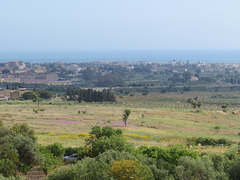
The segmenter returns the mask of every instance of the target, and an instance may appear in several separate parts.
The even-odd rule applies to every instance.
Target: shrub
[[[200,137],[196,140],[196,144],[200,144],[199,143],[204,146],[207,145],[213,146],[222,144],[223,145],[227,145],[225,146],[230,145],[233,143],[224,138],[218,139],[208,138],[204,138]]]
[[[47,176],[47,174],[48,172],[53,170],[53,169],[57,167],[57,165],[60,165],[60,160],[52,154],[46,151],[45,152],[41,152],[42,154],[42,160],[40,164],[41,171],[42,169]]]
[[[127,160],[137,160],[137,158],[133,155],[128,152],[123,152],[125,151],[120,152],[115,150],[109,150],[105,152],[96,157],[97,160],[101,162],[105,162],[105,163],[109,164],[114,161]]]
[[[118,135],[117,136],[122,134],[122,130],[120,129],[116,129],[116,130],[109,126],[106,126],[102,128],[99,126],[94,126],[91,131],[90,134],[95,135],[95,136],[97,139],[104,136],[109,137],[114,135]]]
[[[37,109],[33,109],[33,112],[38,113],[40,111]]]
[[[39,154],[36,147],[35,146],[35,142],[31,139],[29,137],[21,136],[23,135],[18,135],[13,138],[12,142],[18,153],[19,157],[19,161],[18,168],[21,172],[25,173],[29,170],[35,165],[39,162]]]
[[[137,149],[137,151],[138,153],[146,156],[149,157],[163,160],[167,162],[172,165],[178,165],[179,160],[182,156],[183,157],[187,156],[195,159],[198,158],[198,153],[194,151],[186,149],[182,147],[173,147],[165,149],[162,149],[158,147],[152,147],[142,146]]]
[[[80,160],[84,158],[85,157],[91,157],[92,156],[92,152],[90,147],[80,147],[77,153],[78,160]]]
[[[65,149],[62,144],[58,143],[53,143],[55,144],[49,145],[45,148],[50,151],[50,153],[54,154],[52,155],[58,158],[62,158],[64,156],[65,150]]]
[[[0,157],[1,161],[4,165],[4,167],[0,166],[1,172],[5,176],[10,176],[15,175],[16,171],[20,171],[24,173],[25,173],[32,168],[31,167],[39,162],[39,155],[37,150],[35,146],[35,140],[34,133],[27,125],[23,124],[19,125],[15,125],[10,129],[5,128],[4,126],[0,127]]]
[[[109,173],[112,178],[121,180],[122,179],[154,179],[153,175],[150,169],[150,168],[138,161],[128,160],[122,160],[120,161],[115,161],[111,163],[111,168],[109,172]]]
[[[95,157],[101,153],[102,153],[108,150],[126,151],[131,151],[133,149],[131,144],[127,143],[127,142],[122,136],[118,136],[114,135],[110,137],[104,136],[96,140],[92,145],[92,155]]]
[[[35,131],[31,129],[28,125],[24,123],[25,124],[14,124],[12,128],[11,129],[14,133],[23,135],[23,136],[31,138],[34,142],[36,142]]]
[[[0,159],[0,176],[1,174],[5,177],[15,176],[16,174],[17,168],[13,161],[12,161],[8,159]]]
[[[59,168],[53,173],[49,174],[48,179],[49,180],[69,180],[82,179],[86,180],[99,179],[109,179],[108,172],[107,174],[109,167],[110,166],[105,163],[97,161],[93,158],[85,158],[81,161],[80,161],[75,165],[71,165],[66,168]]]
[[[240,178],[240,170],[239,172],[240,166],[240,159],[239,157],[234,161],[232,161],[231,165],[230,163],[230,168],[229,173],[230,179],[235,180],[239,180]]]
[[[1,173],[0,175],[0,180],[26,180],[24,177],[20,176],[15,177],[15,176],[8,177],[4,177]]]
[[[175,169],[175,175],[177,179],[215,179],[216,175],[212,167],[212,165],[213,165],[211,161],[208,157],[205,156],[197,160],[189,157],[182,157],[179,162],[179,164]]]

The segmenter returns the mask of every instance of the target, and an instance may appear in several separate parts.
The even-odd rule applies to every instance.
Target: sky
[[[0,0],[0,51],[11,51],[16,50],[20,51],[53,50],[93,50],[156,49],[205,49],[209,50],[214,49],[240,49],[240,13],[239,9],[240,5],[240,0],[20,0]]]

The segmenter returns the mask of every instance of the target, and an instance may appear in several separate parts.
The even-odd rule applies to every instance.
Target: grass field
[[[240,112],[238,106],[238,102],[240,102],[240,97],[236,92],[233,98],[218,96],[222,99],[214,98],[216,94],[206,93],[195,93],[183,93],[151,94],[144,96],[137,94],[132,97],[128,96],[124,96],[118,99],[117,103],[110,104],[108,103],[95,103],[91,104],[57,100],[47,101],[41,102],[40,106],[30,101],[8,101],[0,103],[0,118],[6,126],[10,126],[14,123],[26,123],[35,130],[38,139],[38,143],[44,145],[50,144],[56,142],[60,142],[67,147],[71,146],[74,147],[84,145],[84,140],[88,135],[88,133],[92,127],[97,125],[102,126],[112,126],[124,130],[124,135],[128,141],[133,142],[136,146],[143,145],[156,145],[161,147],[165,147],[177,144],[185,144],[188,138],[195,137],[206,137],[221,138],[223,137],[236,142],[240,141]],[[194,109],[187,101],[187,99],[196,96],[203,101],[203,105],[199,108]],[[122,115],[125,108],[129,108],[132,112],[129,118],[127,128],[122,121]],[[225,103],[229,103],[228,112],[224,113],[221,107]]]

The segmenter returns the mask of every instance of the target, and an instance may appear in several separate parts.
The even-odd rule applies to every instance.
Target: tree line
[[[78,100],[80,104],[82,101],[89,102],[103,102],[105,101],[114,102],[116,101],[115,97],[111,92],[109,89],[104,89],[101,91],[99,91],[91,89],[80,89],[69,87],[66,91],[66,95],[69,101],[70,100]]]

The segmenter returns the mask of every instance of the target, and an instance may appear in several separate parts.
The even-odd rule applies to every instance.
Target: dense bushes
[[[183,146],[176,146],[164,149],[157,147],[152,147],[142,146],[136,149],[126,142],[122,135],[122,131],[119,129],[114,129],[110,127],[104,127],[94,126],[90,132],[91,136],[86,141],[86,146],[79,148],[78,155],[80,160],[74,165],[70,165],[66,168],[59,168],[47,178],[51,180],[64,179],[83,179],[87,180],[96,179],[102,179],[106,180],[115,179],[155,179],[159,180],[172,179],[228,179],[239,179],[239,172],[240,160],[236,153],[225,154],[209,153],[200,153],[187,149]],[[214,140],[218,143],[228,144],[228,141],[221,139],[219,140]],[[209,141],[199,138],[198,141],[204,143]]]
[[[220,139],[206,138],[198,137],[200,138],[196,139],[196,144],[200,144],[204,146],[207,145],[214,146],[219,145],[223,145],[227,146],[232,144],[232,142],[231,142],[226,139],[222,138]]]
[[[63,156],[65,152],[65,150],[63,146],[59,143],[54,143],[54,144],[46,146],[41,146],[39,147],[39,151],[40,151],[42,156],[42,160],[40,164],[40,167],[44,172],[46,174],[50,171],[57,167],[57,166],[61,164],[61,159]]]
[[[122,131],[119,129],[114,130],[114,129],[108,126],[102,128],[99,126],[95,126],[90,133],[91,135],[90,137],[86,139],[86,147],[81,148],[78,153],[78,158],[81,159],[86,156],[91,157],[95,157],[104,152],[108,150],[126,151],[130,152],[133,148],[133,147],[129,142],[128,144],[126,140],[122,135]]]
[[[62,164],[61,159],[64,155],[70,155],[77,152],[79,160],[76,164],[71,164],[63,168],[58,168],[52,173],[47,176],[49,180],[67,180],[82,179],[86,180],[99,179],[107,180],[116,179],[155,179],[159,180],[172,179],[190,179],[220,179],[224,180],[231,179],[236,180],[240,179],[240,175],[239,171],[240,165],[240,157],[236,153],[236,149],[237,145],[231,146],[235,148],[229,152],[219,154],[217,153],[201,153],[187,149],[183,146],[176,146],[167,148],[151,147],[143,146],[135,148],[125,140],[120,129],[114,129],[108,126],[104,127],[96,126],[92,128],[90,135],[86,140],[86,146],[77,148],[64,148],[61,144],[57,143],[50,145],[36,148],[34,132],[26,125],[15,125],[11,128],[4,128],[0,121],[0,179],[3,179],[3,176],[13,179],[19,171],[26,173],[32,166],[40,162],[40,167],[46,174]],[[228,141],[224,139],[217,140],[208,138],[199,138],[194,141],[205,145],[214,144],[220,144],[229,145]]]
[[[18,170],[19,171],[25,173],[33,167],[33,165],[37,164],[39,161],[39,153],[36,147],[34,133],[28,126],[24,124],[19,124],[21,125],[15,125],[10,129],[3,127],[3,125],[0,126],[0,164],[4,164],[4,166],[0,165],[0,174],[1,174],[6,177],[15,176]]]
[[[151,158],[159,159],[163,160],[167,162],[171,165],[178,165],[179,159],[186,156],[196,159],[198,158],[198,153],[194,151],[183,148],[183,146],[181,146],[177,147],[177,146],[165,149],[162,149],[158,147],[152,147],[142,146],[137,149],[137,151],[138,153]]]
[[[179,162],[179,164],[175,169],[175,174],[177,179],[215,179],[216,176],[212,167],[212,163],[208,157],[204,156],[204,157],[197,159],[198,160],[188,157],[182,157]]]
[[[147,180],[154,179],[153,175],[149,167],[145,165],[138,161],[128,160],[123,160],[119,161],[115,161],[111,163],[111,167],[108,175],[114,179],[120,179],[118,180],[125,179],[145,179]]]

